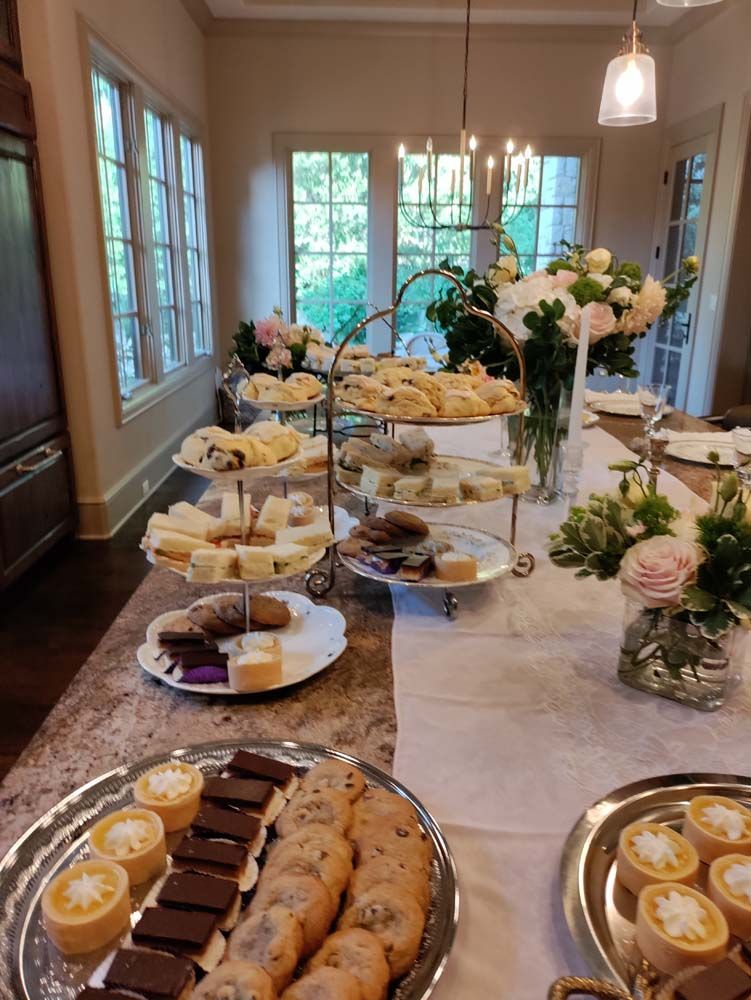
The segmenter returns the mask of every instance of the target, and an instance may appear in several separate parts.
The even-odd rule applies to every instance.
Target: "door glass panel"
[[[656,342],[659,344],[665,344],[668,342],[668,338],[671,322],[668,318],[664,320],[660,321],[657,327],[656,338]]]
[[[694,254],[696,247],[696,222],[689,222],[684,228],[683,238],[681,252],[681,259]]]
[[[689,322],[689,316],[686,302],[682,303],[672,320],[671,327],[670,344],[674,347],[682,347],[686,339],[686,332]]]
[[[671,220],[677,220],[683,217],[683,209],[685,197],[687,181],[690,173],[690,159],[682,159],[676,165],[675,170],[671,212],[670,216]]]
[[[680,373],[682,354],[677,351],[668,351],[667,371],[665,380],[670,387],[668,395],[668,401],[671,405],[675,405],[676,394]]]
[[[692,220],[699,215],[701,200],[703,181],[693,182],[689,185],[689,189],[687,209],[687,217]]]
[[[680,224],[671,224],[668,233],[668,239],[665,259],[664,270],[666,274],[672,273],[677,269],[679,252],[681,243],[681,229]]]
[[[704,181],[706,162],[706,154],[701,153],[694,156],[692,160],[692,166],[691,179],[694,181]]]
[[[667,351],[660,346],[655,349],[654,357],[651,380],[653,382],[661,383],[665,380],[666,360]]]

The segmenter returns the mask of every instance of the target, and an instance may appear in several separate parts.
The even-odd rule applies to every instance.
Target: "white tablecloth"
[[[492,585],[460,591],[460,613],[453,623],[442,616],[441,593],[393,587],[395,614],[392,650],[398,732],[394,773],[424,801],[445,830],[457,862],[461,897],[459,934],[447,969],[435,993],[436,1000],[543,1000],[550,983],[561,974],[586,971],[571,942],[562,912],[558,882],[559,857],[568,832],[585,808],[610,790],[646,776],[692,770],[745,774],[751,767],[750,701],[744,689],[722,710],[708,715],[626,688],[617,679],[616,670],[623,602],[617,582],[575,581],[573,571],[554,567],[545,556],[545,541],[566,513],[562,503],[546,509],[520,503],[518,546],[538,557],[536,571],[526,580],[508,577]],[[618,477],[606,464],[629,453],[611,436],[597,428],[585,432],[586,450],[582,495],[615,488]],[[446,430],[434,435],[442,452],[489,457],[498,449],[498,424],[493,422],[472,428]],[[431,519],[470,524],[508,535],[510,504],[503,501],[431,513]],[[659,484],[677,507],[700,509],[701,501],[676,479],[664,473]]]

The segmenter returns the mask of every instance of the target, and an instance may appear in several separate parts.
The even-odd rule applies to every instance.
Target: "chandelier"
[[[398,147],[398,204],[401,215],[410,226],[430,230],[452,230],[459,231],[486,230],[501,231],[518,216],[525,204],[533,149],[528,144],[523,151],[516,152],[514,141],[509,139],[497,171],[495,157],[487,156],[484,202],[478,200],[475,170],[478,141],[474,135],[467,136],[467,110],[471,0],[467,0],[465,28],[464,67],[461,126],[459,140],[459,166],[451,168],[447,193],[444,184],[439,184],[439,153],[435,150],[432,138],[428,137],[425,146],[424,163],[419,166],[416,176],[407,177],[407,152],[404,142]],[[500,208],[497,216],[491,216],[491,204],[497,174],[500,184]],[[474,207],[480,205],[479,217]]]
[[[657,119],[655,72],[655,62],[643,40],[642,34],[637,23],[637,12],[638,0],[634,0],[631,27],[625,35],[618,55],[608,63],[598,118],[598,124],[609,126],[631,126],[651,123]]]

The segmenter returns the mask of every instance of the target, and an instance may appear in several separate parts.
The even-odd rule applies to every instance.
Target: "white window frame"
[[[410,153],[425,149],[426,135],[399,135],[352,133],[275,133],[271,139],[277,180],[277,207],[280,257],[280,305],[289,319],[294,320],[294,238],[292,211],[292,153],[297,151],[320,152],[367,152],[369,156],[368,256],[368,301],[380,308],[390,305],[395,299],[398,219],[398,145],[403,141]],[[536,155],[578,156],[582,160],[577,204],[576,241],[588,246],[591,242],[594,224],[601,142],[598,138],[538,137],[514,137],[518,148],[523,148],[529,143]],[[479,134],[474,181],[477,189],[484,192],[487,156],[493,154],[498,171],[507,137]],[[473,231],[470,263],[477,271],[484,271],[494,261],[495,251],[486,232]],[[384,322],[368,326],[368,344],[372,352],[391,351],[391,331]],[[439,153],[458,152],[458,135],[433,135],[434,150]],[[491,218],[498,216],[499,185],[496,180],[490,211]],[[475,212],[478,217],[485,207],[485,197],[476,199]]]
[[[205,352],[195,352],[188,286],[186,241],[179,140],[182,133],[200,148],[203,162],[203,130],[199,122],[151,84],[126,60],[112,51],[103,40],[89,29],[84,29],[82,51],[88,95],[87,111],[94,178],[103,284],[106,294],[113,392],[115,397],[117,424],[122,425],[212,368],[216,345],[213,329],[213,313],[209,291],[211,270],[207,230],[209,223],[203,176],[197,177],[195,155],[193,163],[196,185],[201,187],[202,216],[199,227],[203,250],[200,270],[203,296]],[[110,300],[102,200],[99,183],[98,152],[94,115],[94,96],[91,80],[91,68],[97,68],[120,85],[124,136],[126,143],[126,166],[139,319],[142,378],[125,394],[121,389],[118,371],[116,338]],[[174,242],[172,255],[179,364],[165,372],[159,326],[159,312],[145,132],[145,108],[149,108],[165,120],[164,136],[168,187],[169,226]]]

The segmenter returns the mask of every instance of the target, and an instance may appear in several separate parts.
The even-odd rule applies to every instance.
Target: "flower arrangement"
[[[233,347],[230,354],[237,354],[248,372],[252,373],[264,370],[289,372],[302,370],[308,345],[312,343],[323,343],[323,336],[319,330],[309,325],[287,324],[280,309],[276,308],[270,317],[256,321],[240,322],[238,329],[233,336]]]
[[[551,536],[549,552],[553,564],[577,569],[576,577],[619,578],[623,594],[637,609],[624,634],[619,672],[626,682],[638,687],[636,674],[648,674],[650,690],[662,673],[664,681],[684,682],[686,670],[695,687],[708,660],[723,664],[722,643],[738,626],[751,629],[751,525],[746,518],[751,494],[740,487],[737,473],[721,473],[717,453],[709,455],[715,463],[716,487],[713,501],[706,512],[694,517],[680,514],[648,479],[645,466],[640,460],[616,462],[610,468],[622,474],[617,494],[591,495],[586,505],[573,508],[558,532]]]

